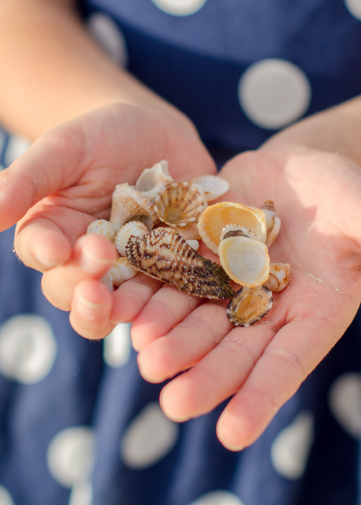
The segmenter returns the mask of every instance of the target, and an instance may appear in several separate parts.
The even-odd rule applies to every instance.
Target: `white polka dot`
[[[148,467],[160,461],[174,446],[178,437],[179,429],[178,425],[165,417],[157,402],[152,402],[146,406],[132,422],[125,432],[120,449],[120,454],[123,461],[127,466],[136,469],[140,469]]]
[[[120,367],[126,364],[129,360],[131,351],[130,330],[131,324],[125,323],[120,323],[113,330],[104,340],[103,357],[106,364],[111,367]]]
[[[272,463],[276,471],[281,475],[289,479],[297,479],[301,477],[304,472],[306,466],[309,453],[313,441],[314,435],[313,429],[314,423],[313,415],[308,412],[301,412],[290,425],[283,429],[278,435],[274,441],[271,448],[271,457]]]
[[[75,484],[72,489],[70,496],[69,503],[68,505],[91,505],[93,500],[93,493],[92,486],[90,481],[80,482]]]
[[[9,492],[1,485],[0,486],[0,505],[14,505],[14,502]]]
[[[237,496],[232,493],[228,492],[229,491],[216,490],[203,495],[195,501],[190,504],[193,505],[243,505],[243,503]]]
[[[351,15],[355,17],[356,19],[361,21],[361,0],[345,0],[345,4]]]
[[[361,392],[361,375],[358,373],[345,373],[336,380],[335,380],[330,389],[328,399],[330,409],[333,414],[339,423],[346,431],[350,435],[357,438],[361,435],[361,406],[360,402]]]
[[[114,62],[119,66],[126,67],[128,62],[128,52],[125,39],[118,25],[107,15],[97,12],[90,16],[87,22],[88,28],[91,34],[94,38]]]
[[[37,383],[46,377],[50,371],[54,363],[57,351],[57,344],[50,325],[45,319],[37,315],[17,315],[7,320],[0,328],[0,372],[6,377],[27,384]]]
[[[49,470],[54,479],[65,487],[71,487],[75,484],[79,483],[86,482],[91,474],[93,468],[95,456],[95,443],[93,430],[87,427],[82,426],[80,427],[73,427],[65,429],[56,434],[49,444],[47,454],[47,462]]]
[[[14,162],[16,159],[26,152],[29,147],[30,147],[31,143],[28,139],[22,136],[16,135],[12,135],[9,139],[5,154],[5,163],[7,166]]]
[[[300,118],[308,109],[311,99],[311,88],[308,79],[302,70],[290,62],[279,59],[266,59],[251,65],[241,76],[238,87],[238,99],[244,112],[252,122],[261,127],[272,130],[283,127]]]
[[[168,14],[176,16],[185,16],[193,14],[199,10],[203,7],[207,0],[152,0],[153,3],[161,10]]]

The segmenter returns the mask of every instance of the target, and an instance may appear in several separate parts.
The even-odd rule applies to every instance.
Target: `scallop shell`
[[[185,182],[180,183],[174,183],[166,185],[158,194],[154,203],[154,209],[160,220],[171,226],[184,226],[188,223],[197,221],[204,208],[203,198],[200,192],[196,186]]]
[[[258,321],[265,316],[272,306],[273,299],[272,294],[265,286],[259,286],[261,287],[251,288],[244,287],[238,291],[228,305],[227,310],[227,315],[231,322],[238,326],[248,327]]]
[[[218,198],[223,195],[228,191],[230,186],[228,182],[224,179],[220,177],[212,175],[204,175],[193,178],[190,182],[201,186],[205,194],[207,201],[210,202]]]
[[[270,265],[269,278],[264,284],[270,291],[274,292],[278,292],[283,290],[288,285],[290,278],[290,264],[286,263],[271,263]]]
[[[265,215],[267,234],[266,244],[268,248],[274,241],[278,234],[280,230],[281,224],[280,218],[276,214],[275,208],[274,204],[272,200],[266,200],[261,207]]]
[[[242,286],[255,287],[263,284],[267,281],[269,274],[269,270],[270,260],[267,246],[258,240],[253,239],[246,237],[232,237],[223,239],[220,243],[219,248],[219,255],[220,261],[225,271],[231,279]]]
[[[234,223],[244,227],[254,233],[259,240],[265,242],[267,235],[265,220],[265,216],[262,210],[254,207],[246,206],[237,203],[227,202],[224,202],[212,205],[205,209],[200,218],[198,224],[199,232],[205,244],[216,254],[218,254],[218,248],[220,241],[221,232],[225,226]]]
[[[154,211],[153,203],[142,193],[132,188],[126,183],[117,185],[113,194],[110,221],[117,232],[127,221],[134,220],[140,221],[145,223],[149,230],[159,221]]]
[[[109,221],[102,219],[94,221],[88,226],[87,230],[87,234],[95,234],[103,236],[109,239],[110,241],[114,242],[115,236],[115,231],[112,224]]]
[[[153,203],[158,193],[165,185],[173,182],[173,179],[170,175],[168,169],[168,161],[162,160],[154,165],[152,168],[147,168],[143,170],[136,182],[135,188],[139,191],[146,195]]]
[[[233,237],[242,236],[250,238],[257,240],[257,238],[255,234],[246,228],[242,226],[240,226],[236,224],[229,224],[223,228],[222,233],[221,231],[220,241],[227,238]]]
[[[141,236],[149,232],[148,228],[144,223],[137,221],[130,221],[121,227],[117,233],[115,239],[115,246],[118,252],[122,256],[126,256],[125,248],[128,241],[129,237],[133,235],[136,236]]]
[[[149,276],[170,284],[182,291],[196,296],[220,300],[233,297],[234,293],[228,283],[229,279],[221,266],[205,258],[192,249],[182,237],[177,232],[170,228],[158,228],[141,237],[130,237],[126,249],[127,256],[133,267]]]
[[[126,257],[120,257],[115,263],[108,272],[112,280],[113,286],[118,287],[124,282],[134,277],[138,273]]]

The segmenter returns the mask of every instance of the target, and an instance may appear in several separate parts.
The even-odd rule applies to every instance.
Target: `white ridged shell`
[[[184,226],[189,223],[197,221],[204,208],[204,204],[202,195],[196,185],[192,185],[184,182],[182,183],[174,183],[166,185],[158,194],[154,203],[154,209],[160,220],[171,226]]]
[[[203,176],[198,176],[192,179],[191,182],[200,186],[201,186],[205,194],[207,201],[210,202],[218,198],[226,193],[229,189],[229,183],[224,179],[220,177],[212,175],[201,175]]]
[[[229,303],[227,309],[227,315],[231,322],[238,326],[248,327],[258,321],[265,316],[272,306],[273,299],[272,294],[265,286],[260,286],[255,288],[250,288],[244,287],[236,293],[232,300]]]
[[[118,287],[124,282],[134,277],[137,273],[137,272],[130,263],[126,257],[120,257],[108,272],[112,280],[113,286]]]
[[[270,265],[269,278],[264,284],[270,291],[274,292],[278,292],[283,290],[288,285],[290,278],[290,264],[286,263],[271,263]]]
[[[133,235],[136,236],[141,236],[145,234],[149,231],[147,227],[144,223],[137,221],[130,221],[121,227],[118,231],[116,235],[114,243],[117,250],[120,255],[125,257],[126,255],[125,248],[129,238]]]
[[[135,188],[140,191],[147,196],[153,203],[159,191],[167,184],[173,182],[173,179],[170,175],[168,169],[168,161],[162,160],[154,165],[152,168],[148,168],[144,169],[136,182]]]
[[[115,231],[113,226],[109,221],[102,219],[94,221],[88,226],[87,230],[87,234],[95,234],[103,236],[109,239],[110,241],[114,242],[115,235]]]

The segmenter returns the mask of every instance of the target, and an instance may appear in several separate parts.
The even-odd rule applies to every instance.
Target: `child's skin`
[[[35,142],[28,152],[0,174],[0,225],[3,230],[18,221],[15,244],[17,253],[25,264],[43,272],[43,292],[54,305],[70,311],[70,320],[76,331],[88,338],[99,338],[108,334],[117,322],[133,320],[132,337],[142,375],[153,383],[190,369],[168,383],[161,393],[161,405],[167,415],[174,420],[185,420],[208,412],[225,399],[234,394],[218,422],[217,431],[222,444],[234,450],[249,445],[259,437],[280,407],[293,395],[303,381],[343,334],[357,311],[361,298],[361,172],[361,97],[300,122],[275,136],[257,151],[240,154],[228,163],[220,174],[231,182],[231,189],[224,199],[257,206],[267,199],[273,199],[282,222],[280,235],[270,249],[271,260],[292,263],[292,279],[288,288],[276,296],[273,310],[260,322],[248,328],[235,328],[228,321],[223,304],[191,297],[140,274],[111,294],[99,280],[115,259],[114,249],[106,240],[96,236],[80,237],[94,218],[108,217],[112,192],[117,182],[134,182],[142,169],[162,159],[168,159],[175,180],[186,180],[198,173],[214,172],[214,165],[201,143],[194,128],[185,117],[139,84],[130,85],[128,75],[112,67],[72,19],[70,12],[58,10],[57,2],[11,0],[0,13],[0,20],[11,19],[12,6],[30,3],[42,10],[46,3],[57,27],[59,16],[64,24],[58,33],[54,28],[48,36],[52,40],[62,36],[64,25],[74,23],[72,34],[83,42],[81,55],[73,47],[69,62],[88,55],[85,75],[91,75],[93,53],[98,74],[103,64],[106,76],[97,89],[99,103],[91,103],[92,92],[77,111],[48,112],[42,102],[52,103],[52,95],[40,97],[34,83],[34,102],[28,107],[41,110],[37,127],[30,120],[32,110],[25,109],[25,119],[13,117],[10,110],[3,114],[2,121],[32,138],[61,122],[103,104],[114,102],[119,104],[102,107],[54,129]],[[80,92],[82,79],[80,73],[73,86]],[[68,60],[65,49],[61,62],[66,68]],[[5,101],[4,90],[0,90],[0,102]],[[20,77],[14,72],[14,82]]]

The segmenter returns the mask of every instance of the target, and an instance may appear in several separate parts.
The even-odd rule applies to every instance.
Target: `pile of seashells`
[[[268,248],[274,241],[279,231],[281,222],[270,199],[259,208],[228,202],[207,205],[211,201],[220,197],[228,191],[229,185],[227,181],[217,176],[207,175],[196,177],[189,182],[175,183],[169,173],[167,161],[163,160],[142,172],[135,185],[131,186],[126,183],[117,185],[113,194],[110,221],[98,220],[89,225],[87,232],[103,235],[113,242],[120,257],[102,280],[111,290],[133,277],[140,271],[149,276],[170,284],[182,291],[196,296],[219,300],[230,299],[227,309],[227,317],[237,326],[249,326],[262,318],[272,306],[272,292],[279,292],[288,285],[290,274],[290,265],[286,263],[270,263]],[[221,266],[197,253],[200,239],[210,250],[219,256]],[[230,279],[243,287],[235,293],[229,283]]]

